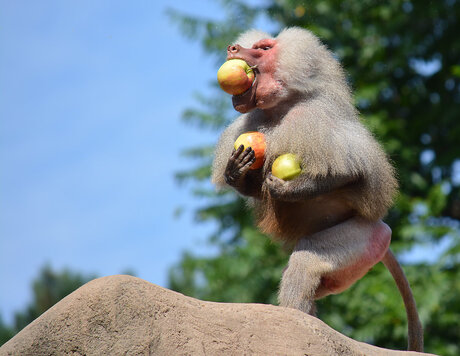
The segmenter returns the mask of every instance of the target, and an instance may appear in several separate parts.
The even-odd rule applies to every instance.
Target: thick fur
[[[286,99],[275,108],[269,109],[273,112],[270,118],[266,115],[268,110],[256,109],[247,114],[243,114],[228,127],[221,137],[216,149],[213,167],[212,181],[219,187],[225,186],[224,173],[228,158],[231,154],[234,142],[240,134],[249,131],[260,131],[266,135],[267,142],[266,159],[262,174],[265,178],[271,171],[271,165],[278,156],[285,153],[293,153],[300,157],[303,173],[298,179],[318,179],[329,176],[353,176],[361,178],[359,184],[334,193],[335,199],[359,215],[372,220],[380,220],[392,203],[397,187],[394,171],[381,147],[360,121],[341,67],[328,49],[310,32],[295,27],[282,31],[277,38],[280,55],[278,59],[276,78],[283,82],[289,93],[288,98],[296,97],[295,103]],[[312,232],[297,223],[300,211],[304,214],[304,218],[310,214],[308,210],[323,207],[323,202],[311,201],[305,203],[275,202],[266,193],[264,198],[251,201],[257,212],[259,225],[263,231],[283,240],[292,242]],[[259,39],[268,38],[266,34],[256,31],[248,31],[237,40],[244,46],[250,46]],[[286,211],[280,218],[279,209]]]

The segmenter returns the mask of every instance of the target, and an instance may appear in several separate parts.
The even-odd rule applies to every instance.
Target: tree
[[[32,282],[33,296],[32,302],[21,312],[17,312],[12,326],[6,326],[0,318],[0,346],[7,341],[17,333],[56,303],[87,282],[95,278],[95,276],[87,276],[65,269],[59,272],[54,271],[50,266],[44,266],[41,270],[37,278]]]
[[[288,26],[306,27],[315,33],[332,49],[343,64],[355,93],[355,100],[365,123],[384,145],[398,171],[401,191],[396,203],[385,220],[393,229],[392,249],[402,256],[415,256],[417,249],[424,248],[431,258],[417,259],[405,264],[404,268],[414,290],[425,331],[426,351],[446,355],[460,354],[458,343],[460,308],[460,284],[457,280],[460,266],[460,151],[458,147],[460,140],[460,44],[458,40],[460,9],[459,1],[413,2],[405,0],[380,1],[292,0],[269,0],[253,5],[240,1],[220,0],[227,18],[221,22],[191,17],[174,10],[169,11],[172,18],[191,38],[199,40],[206,51],[215,56],[216,64],[224,62],[225,48],[238,33],[251,27],[262,18],[278,29]],[[170,285],[173,289],[202,299],[218,301],[275,303],[277,286],[287,255],[256,230],[241,198],[229,191],[215,193],[208,183],[212,149],[213,143],[206,147],[192,148],[184,154],[198,161],[196,169],[177,174],[179,181],[192,181],[194,194],[206,199],[207,204],[196,212],[197,221],[215,221],[218,227],[208,241],[220,251],[216,256],[196,256],[187,252],[170,273]],[[391,348],[404,348],[406,341],[406,324],[403,306],[389,273],[379,264],[364,278],[343,294],[326,298],[319,305],[320,317],[336,329],[356,339]],[[230,106],[230,99],[219,92],[217,87],[210,97],[199,96],[199,107],[186,110],[183,116],[184,120],[201,128],[215,130],[217,137],[221,129],[236,116]],[[438,245],[446,247],[436,253]]]
[[[13,337],[15,333],[14,332],[13,328],[10,327],[5,324],[0,315],[0,346],[7,342],[9,339]]]

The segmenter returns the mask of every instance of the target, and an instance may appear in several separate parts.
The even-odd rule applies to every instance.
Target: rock
[[[402,355],[423,355],[419,353],[386,350],[353,340],[335,331],[318,319],[296,310],[269,305],[203,302],[157,286],[135,277],[118,275],[94,280],[83,286],[48,310],[0,348],[0,355],[213,355]]]

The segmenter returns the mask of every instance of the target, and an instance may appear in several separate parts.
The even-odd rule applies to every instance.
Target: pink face
[[[233,96],[233,105],[236,110],[242,113],[248,112],[255,108],[267,109],[277,103],[277,99],[282,88],[281,84],[277,81],[274,77],[278,55],[278,45],[275,39],[262,39],[254,44],[251,48],[245,48],[237,44],[228,46],[227,51],[227,60],[234,59],[242,59],[252,67],[256,76],[252,87],[242,94]]]

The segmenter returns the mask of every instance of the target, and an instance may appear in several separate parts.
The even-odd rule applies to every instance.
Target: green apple
[[[232,95],[238,95],[243,93],[251,87],[255,77],[254,73],[250,66],[243,60],[239,59],[231,59],[224,63],[220,68],[217,73],[217,79],[220,86],[224,91]]]
[[[272,166],[272,174],[277,177],[283,180],[291,180],[297,177],[302,171],[300,165],[300,161],[297,156],[291,153],[287,153],[277,157]]]

